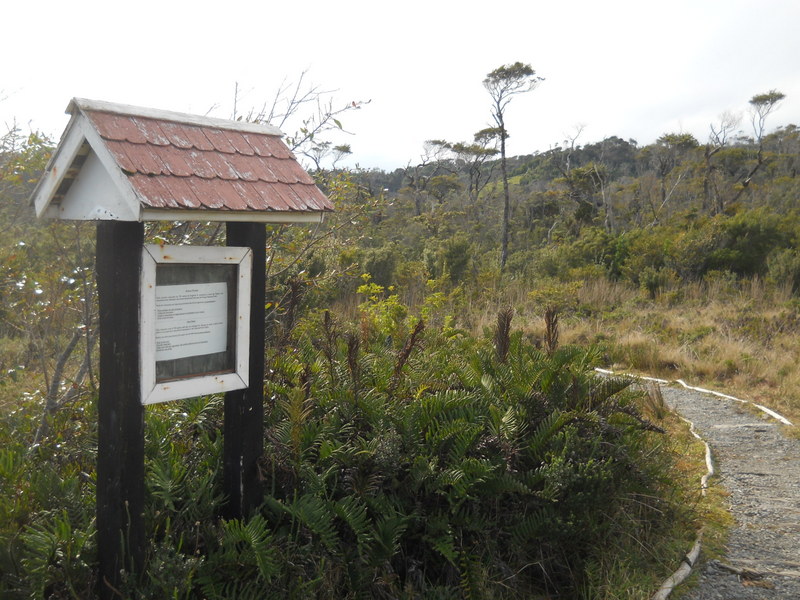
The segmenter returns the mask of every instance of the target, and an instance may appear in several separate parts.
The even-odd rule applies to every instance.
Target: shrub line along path
[[[669,406],[690,422],[711,448],[716,468],[715,480],[728,492],[729,507],[736,524],[730,530],[724,557],[718,560],[700,561],[698,585],[679,597],[685,600],[729,600],[800,599],[800,440],[787,437],[782,430],[785,425],[778,420],[783,418],[755,404],[762,412],[757,412],[747,403],[728,396],[702,390],[669,386],[661,383],[662,393]]]

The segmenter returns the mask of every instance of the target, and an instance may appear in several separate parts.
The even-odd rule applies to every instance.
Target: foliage
[[[774,90],[751,99],[754,136],[734,136],[733,120],[723,119],[706,142],[673,132],[646,146],[614,137],[581,147],[576,141],[531,156],[494,158],[506,136],[503,123],[479,133],[473,143],[433,143],[423,163],[393,172],[321,170],[321,163],[345,153],[319,136],[342,129],[331,106],[328,119],[303,122],[292,137],[317,166],[317,182],[336,204],[337,212],[317,229],[268,225],[268,337],[270,344],[266,452],[259,466],[267,492],[265,504],[242,522],[220,520],[221,399],[203,398],[147,409],[147,571],[127,578],[123,593],[145,597],[263,597],[267,588],[274,597],[612,597],[647,593],[603,587],[614,570],[660,571],[659,534],[689,520],[669,479],[672,468],[660,436],[636,408],[640,400],[624,381],[597,379],[590,367],[617,362],[647,371],[682,371],[723,381],[761,382],[782,398],[796,398],[794,341],[798,332],[800,219],[797,210],[800,134],[793,124],[768,133],[765,122],[784,97]],[[2,597],[90,598],[97,566],[93,519],[95,356],[92,226],[36,223],[25,201],[52,148],[46,137],[11,130],[0,148],[0,488],[0,572]],[[148,226],[149,240],[171,243],[214,244],[224,241],[224,226],[176,223]],[[502,271],[495,265],[507,207],[508,261]],[[533,76],[520,62],[486,80],[497,86],[517,73]],[[775,363],[766,376],[755,370],[758,361]],[[651,400],[647,414],[661,415],[663,407]],[[491,332],[500,306],[510,309]],[[513,332],[511,314],[522,326]]]
[[[261,465],[267,495],[262,509],[247,520],[220,521],[221,401],[213,397],[176,402],[148,410],[146,429],[148,546],[145,573],[125,579],[126,593],[150,597],[256,598],[269,588],[271,597],[420,597],[437,596],[527,598],[551,592],[578,598],[591,584],[604,541],[622,528],[648,546],[678,508],[660,470],[665,464],[653,426],[639,414],[629,381],[596,377],[590,368],[599,360],[596,351],[552,345],[548,353],[539,352],[510,328],[511,312],[492,339],[504,349],[500,356],[491,341],[426,330],[419,323],[396,352],[386,350],[385,335],[398,334],[394,324],[377,319],[375,336],[354,345],[345,325],[327,313],[298,325],[291,346],[272,355],[267,391],[273,402],[266,418],[266,449]],[[23,460],[31,430],[20,431],[26,417],[20,411],[3,420],[3,481],[17,492],[4,501],[1,589],[5,597],[87,597],[94,582],[92,462],[93,411],[82,401],[75,412],[53,429],[40,450]],[[62,462],[48,464],[65,424],[80,425]],[[364,283],[374,297],[370,302],[381,302],[379,285]],[[639,508],[636,518],[625,517],[634,502]]]

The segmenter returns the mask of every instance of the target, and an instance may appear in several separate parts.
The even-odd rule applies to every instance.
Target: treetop
[[[543,78],[536,75],[535,71],[530,64],[523,63],[518,61],[512,64],[504,65],[495,69],[489,73],[483,81],[483,85],[494,95],[495,91],[500,91],[505,94],[517,93],[533,89]]]

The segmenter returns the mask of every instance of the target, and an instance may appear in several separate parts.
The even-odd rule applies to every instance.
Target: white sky
[[[498,66],[518,61],[530,64],[545,80],[536,91],[513,99],[507,114],[510,155],[548,150],[583,125],[582,145],[613,135],[647,144],[665,132],[689,132],[704,142],[710,125],[724,110],[745,111],[752,96],[775,88],[788,96],[767,125],[800,124],[800,2],[796,0],[574,0],[565,2],[533,0],[409,0],[393,3],[359,0],[206,1],[146,0],[130,3],[89,0],[15,0],[0,7],[0,109],[0,126],[14,122],[58,137],[68,121],[63,111],[73,96],[201,114],[230,117],[236,81],[242,91],[240,106],[259,105],[270,99],[283,80],[295,80],[306,69],[308,82],[336,91],[337,103],[371,99],[371,104],[342,118],[344,126],[355,134],[334,142],[351,144],[354,153],[350,164],[391,169],[418,161],[425,139],[471,140],[472,134],[490,124],[489,98],[481,83],[486,74]],[[750,124],[745,117],[740,125],[747,133]]]

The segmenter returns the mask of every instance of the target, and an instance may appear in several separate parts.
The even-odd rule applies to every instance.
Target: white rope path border
[[[618,373],[607,369],[595,368],[595,371],[602,374],[629,377],[646,381],[650,381],[667,385],[676,383],[687,389],[700,392],[735,401],[746,404],[750,404],[787,426],[795,425],[785,417],[774,411],[764,406],[748,400],[744,400],[733,396],[712,390],[689,385],[682,379],[673,380],[673,381],[651,377],[635,375],[627,373]]]
[[[596,372],[606,375],[623,376],[635,379],[667,385],[676,383],[687,389],[743,403],[752,405],[785,425],[793,426],[793,423],[783,416],[773,410],[751,401],[742,399],[715,391],[689,385],[681,379],[671,381],[657,378],[626,373],[618,373],[607,369],[595,368]],[[680,567],[666,579],[657,592],[652,596],[651,600],[666,600],[673,590],[689,576],[699,557],[703,535],[703,531],[701,527],[694,545],[684,557]],[[701,477],[701,493],[704,497],[707,493],[708,481],[715,473],[710,446],[696,431],[693,423],[687,419],[679,417],[689,425],[691,434],[705,445],[705,458],[707,473]]]

